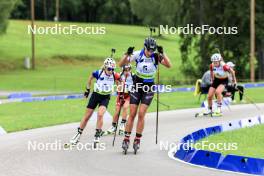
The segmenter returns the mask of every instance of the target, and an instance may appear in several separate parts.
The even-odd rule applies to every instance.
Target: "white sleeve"
[[[132,55],[128,57],[128,61],[131,62],[136,60],[137,57],[138,59],[138,55],[139,56],[141,51],[134,51]]]

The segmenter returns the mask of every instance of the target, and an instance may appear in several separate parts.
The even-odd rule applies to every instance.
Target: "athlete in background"
[[[114,90],[114,83],[119,84],[119,80],[120,78],[119,74],[114,72],[116,65],[115,61],[111,58],[107,58],[104,62],[102,69],[94,71],[90,77],[89,76],[88,83],[84,95],[87,99],[89,95],[92,82],[93,79],[96,79],[96,82],[94,84],[94,90],[92,94],[88,103],[86,111],[80,123],[80,125],[77,130],[77,134],[70,140],[70,144],[72,145],[76,145],[79,141],[82,133],[87,124],[88,121],[92,115],[96,107],[98,106],[97,120],[96,127],[94,142],[98,143],[102,134],[103,118],[105,112],[106,112],[110,99],[111,94]]]
[[[118,92],[118,95],[116,101],[116,107],[114,117],[113,115],[112,127],[110,127],[105,133],[104,131],[104,135],[114,134],[117,129],[118,118],[118,114],[122,109],[122,118],[121,122],[119,126],[119,135],[123,135],[125,131],[125,125],[127,120],[127,116],[129,108],[130,96],[130,91],[133,85],[133,77],[132,68],[130,64],[127,64],[122,67],[122,71],[120,74],[120,81],[125,84],[121,84],[124,85],[125,85],[125,90],[123,90],[123,86]],[[123,104],[121,108],[121,106],[122,102]]]
[[[229,72],[232,76],[233,80],[233,84],[236,86],[237,83],[234,70],[228,66],[228,65],[223,62],[223,58],[222,57],[219,53],[216,53],[212,55],[211,58],[212,63],[210,64],[211,82],[211,87],[209,88],[208,97],[208,107],[207,112],[203,113],[206,114],[213,114],[213,116],[221,116],[222,114],[221,108],[222,104],[222,98],[223,98],[222,94],[228,84],[228,78]],[[212,103],[214,95],[216,95],[217,99],[217,108],[215,112],[212,111]]]

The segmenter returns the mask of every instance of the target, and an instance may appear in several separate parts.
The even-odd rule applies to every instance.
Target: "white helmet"
[[[221,54],[217,53],[216,53],[211,56],[211,60],[212,62],[217,61],[221,61],[222,59],[222,58]]]
[[[115,69],[116,67],[116,63],[113,58],[106,58],[104,62],[104,67]]]
[[[234,63],[230,61],[230,62],[225,63],[230,67],[235,67],[235,64]]]

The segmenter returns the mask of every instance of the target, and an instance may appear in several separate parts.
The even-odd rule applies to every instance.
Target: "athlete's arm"
[[[93,73],[88,79],[86,87],[86,91],[84,93],[84,97],[88,98],[88,97],[90,93],[90,89],[92,81],[94,77],[93,78]]]
[[[229,70],[229,72],[230,72],[232,76],[232,80],[234,84],[238,84],[237,83],[235,72],[231,67]]]
[[[119,66],[122,67],[124,65],[129,63],[130,61],[129,57],[133,54],[134,47],[129,47],[127,50],[127,51],[119,63]]]
[[[92,82],[92,81],[94,78],[93,74],[91,75],[90,75],[88,79],[86,88],[89,89],[90,89]]]
[[[213,65],[211,63],[210,67],[210,71],[211,83],[212,84],[214,80],[214,76],[213,69]]]
[[[128,54],[125,54],[120,61],[118,65],[121,67],[124,65],[129,63],[129,58],[128,60],[129,56]]]
[[[171,63],[169,58],[164,52],[163,57],[163,58],[160,63],[166,67],[169,68],[171,68]]]

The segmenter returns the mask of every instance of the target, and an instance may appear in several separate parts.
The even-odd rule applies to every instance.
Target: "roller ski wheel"
[[[66,143],[65,142],[64,147],[65,149],[72,148],[76,146],[78,144]]]
[[[98,146],[100,144],[98,143],[100,142],[94,142],[93,146],[95,150]]]
[[[98,146],[100,141],[100,137],[105,133],[101,130],[96,130],[96,132],[94,138],[94,148],[95,150]]]
[[[130,143],[129,139],[124,139],[122,144],[123,154],[126,155],[127,153],[127,151],[129,147],[129,143]]]
[[[139,139],[135,139],[133,145],[134,153],[136,156],[138,149],[139,151],[140,144],[140,140]]]
[[[93,144],[94,145],[94,149],[96,149],[98,146],[100,141],[100,137],[95,137]]]

